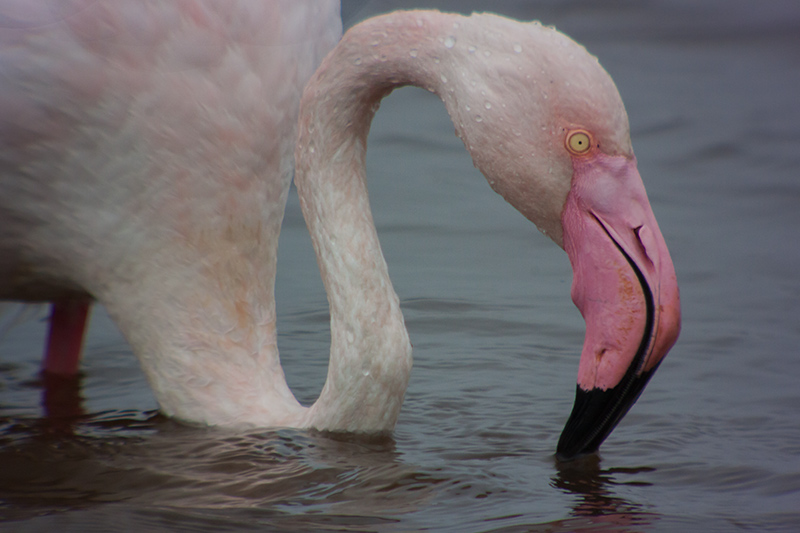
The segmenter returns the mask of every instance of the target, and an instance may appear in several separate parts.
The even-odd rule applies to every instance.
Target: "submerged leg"
[[[90,300],[65,300],[52,303],[49,337],[42,367],[43,372],[68,376],[77,374],[80,360],[82,346],[89,309],[91,304]]]

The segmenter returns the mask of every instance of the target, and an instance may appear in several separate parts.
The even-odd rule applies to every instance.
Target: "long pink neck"
[[[312,426],[362,431],[391,430],[399,412],[411,367],[411,349],[397,297],[390,281],[372,218],[366,187],[365,154],[370,123],[381,99],[396,87],[412,84],[439,92],[441,79],[434,69],[435,59],[431,52],[438,44],[430,15],[408,12],[375,19],[350,31],[332,54],[328,57],[307,86],[301,106],[295,178],[304,215],[311,234],[329,301],[331,316],[331,357],[327,381],[319,400],[311,409]],[[436,23],[440,25],[443,15],[436,14]]]

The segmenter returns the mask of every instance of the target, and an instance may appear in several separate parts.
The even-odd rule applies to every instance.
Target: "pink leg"
[[[91,304],[89,300],[65,300],[52,303],[50,322],[50,328],[48,342],[42,369],[46,373],[68,376],[77,375],[79,365],[83,340],[89,308]]]

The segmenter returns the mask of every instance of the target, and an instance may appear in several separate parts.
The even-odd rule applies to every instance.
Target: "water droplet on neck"
[[[484,107],[488,110],[492,108],[492,106],[491,102],[487,101],[486,101],[484,105]]]
[[[410,50],[409,54],[412,58],[416,58],[418,55],[418,51],[417,49],[414,49]]]
[[[441,73],[440,78],[443,83],[447,83],[448,79],[447,78],[443,73],[442,75]]]
[[[476,115],[475,117],[475,121],[480,123],[481,121],[482,123],[483,119],[481,115]]]
[[[516,42],[513,46],[513,48],[514,52],[518,54],[522,52],[522,48],[521,44],[517,43]]]
[[[452,49],[455,45],[456,41],[455,37],[451,36],[449,36],[445,38],[444,42],[444,46],[449,49]]]
[[[476,47],[471,45],[469,46],[468,47],[468,52],[471,53],[475,53],[476,51]]]
[[[355,65],[360,65],[362,62],[362,58],[359,57],[355,59],[354,62]]]

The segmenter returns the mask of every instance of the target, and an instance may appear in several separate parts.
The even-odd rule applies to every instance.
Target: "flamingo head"
[[[557,457],[563,461],[594,452],[633,404],[679,334],[680,325],[679,293],[673,264],[649,203],[632,150],[626,111],[613,81],[593,56],[563,34],[535,23],[519,25],[498,17],[464,39],[473,44],[462,57],[485,72],[452,96],[442,90],[459,135],[494,190],[500,194],[568,253],[573,270],[572,298],[586,322],[586,334],[578,371],[576,402],[558,444]],[[457,77],[463,70],[455,60],[444,75]]]

